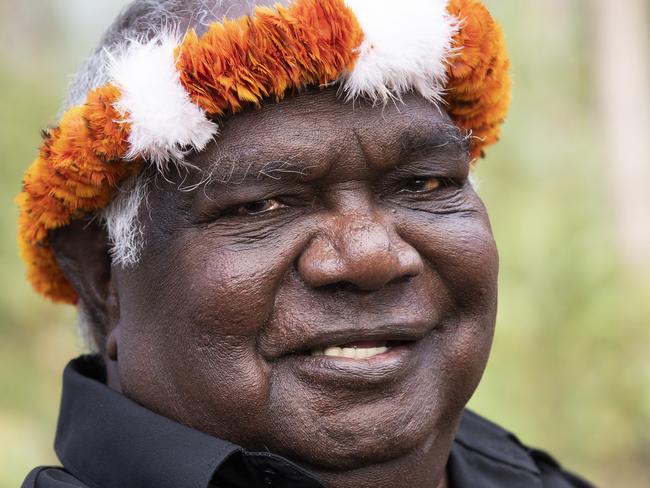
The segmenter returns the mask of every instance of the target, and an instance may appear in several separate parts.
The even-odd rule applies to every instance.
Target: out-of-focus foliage
[[[490,214],[501,257],[500,303],[493,354],[483,381],[472,402],[473,407],[514,430],[526,442],[547,448],[564,463],[605,486],[646,486],[650,477],[650,327],[650,282],[642,270],[627,270],[616,250],[605,157],[607,133],[603,135],[593,72],[599,56],[594,50],[590,2],[497,0],[489,2],[494,15],[503,23],[513,61],[514,94],[513,107],[500,143],[477,170],[482,195]],[[650,155],[638,155],[642,164],[650,164]]]
[[[549,450],[566,465],[604,486],[647,487],[650,462],[650,326],[650,272],[626,269],[616,251],[604,157],[604,141],[592,75],[599,56],[594,52],[590,5],[587,0],[492,0],[487,3],[504,26],[513,60],[514,94],[513,109],[504,130],[502,144],[492,149],[477,170],[481,193],[489,210],[501,256],[500,307],[493,353],[483,381],[470,406],[516,432],[524,442]],[[40,128],[55,121],[68,77],[92,47],[123,1],[52,0],[0,1],[0,230],[0,438],[0,487],[15,488],[33,465],[57,463],[51,449],[60,392],[60,374],[66,361],[80,351],[73,310],[49,304],[34,294],[24,279],[15,243],[16,209],[12,199],[19,190],[21,174],[37,152]]]
[[[25,270],[18,256],[15,232],[17,213],[13,198],[18,193],[23,172],[35,156],[40,142],[40,129],[54,122],[68,81],[68,76],[91,50],[110,20],[124,2],[110,1],[30,0],[26,1],[0,0],[0,271],[0,446],[0,488],[17,488],[30,468],[38,464],[57,464],[52,448],[60,391],[62,370],[67,360],[79,354],[80,342],[76,335],[75,317],[73,308],[51,305],[34,293],[24,278]]]

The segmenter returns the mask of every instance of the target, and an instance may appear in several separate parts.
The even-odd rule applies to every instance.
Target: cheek
[[[250,343],[252,347],[272,316],[282,282],[290,271],[297,256],[304,245],[305,234],[277,229],[270,229],[269,236],[252,245],[246,240],[224,234],[212,237],[209,232],[194,231],[196,235],[188,233],[178,241],[178,249],[186,249],[184,257],[186,272],[183,276],[175,277],[182,281],[177,286],[189,287],[193,307],[186,312],[193,327],[218,337],[239,338]]]
[[[463,409],[477,388],[486,366],[490,351],[492,342],[494,318],[493,314],[489,313],[485,317],[469,318],[461,315],[460,321],[455,328],[448,331],[442,339],[445,343],[440,345],[444,355],[440,363],[436,365],[436,374],[440,376],[439,385],[441,397],[446,399],[446,411],[457,412]]]
[[[127,283],[120,284],[122,289],[128,288],[135,293],[126,292],[128,303],[121,303],[122,307],[139,314],[139,318],[151,323],[154,316],[161,324],[152,326],[160,331],[163,323],[168,325],[176,319],[175,327],[185,333],[200,335],[205,334],[230,340],[237,338],[242,340],[254,338],[271,314],[277,289],[292,262],[291,244],[286,242],[284,248],[277,242],[251,247],[232,245],[227,238],[212,235],[207,230],[191,229],[184,232],[177,231],[175,237],[148,249],[143,253],[145,257],[135,270],[127,274]]]
[[[434,216],[415,222],[408,222],[401,231],[405,239],[421,253],[430,268],[439,278],[454,305],[450,320],[445,324],[442,334],[440,348],[444,355],[436,366],[445,380],[440,382],[445,391],[444,397],[458,403],[457,407],[462,408],[477,386],[486,365],[492,343],[497,305],[498,254],[487,216],[483,211],[466,215]]]
[[[498,268],[498,254],[487,216],[483,211],[457,215],[428,215],[403,222],[400,233],[407,242],[418,250],[434,273],[438,275],[458,307],[465,316],[474,315],[480,322],[495,315],[496,307]]]
[[[123,386],[127,395],[151,409],[201,430],[247,444],[245,437],[260,428],[253,420],[266,408],[270,391],[270,368],[257,351],[257,339],[272,313],[277,289],[293,260],[290,241],[285,241],[285,247],[267,245],[254,248],[232,248],[215,239],[189,234],[180,237],[164,250],[147,254],[136,270],[121,273],[120,292],[124,295],[120,305],[123,311],[120,323],[119,367]]]

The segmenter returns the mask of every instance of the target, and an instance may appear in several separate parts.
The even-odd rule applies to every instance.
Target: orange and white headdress
[[[28,276],[35,289],[55,301],[75,303],[78,297],[58,265],[48,241],[48,232],[106,207],[114,197],[119,184],[148,163],[163,169],[168,165],[181,162],[188,150],[201,150],[218,135],[217,118],[236,113],[249,105],[259,106],[265,99],[279,100],[308,86],[326,86],[337,84],[344,99],[366,98],[381,104],[411,90],[444,108],[458,127],[472,133],[471,157],[478,158],[485,147],[496,141],[510,102],[509,62],[501,31],[480,0],[402,0],[398,6],[386,0],[294,0],[289,6],[257,7],[252,15],[213,23],[202,37],[190,30],[181,37],[167,32],[145,42],[133,41],[110,56],[110,82],[88,93],[85,103],[67,110],[58,126],[47,131],[39,155],[25,174],[20,195],[19,238],[21,254],[28,266]]]

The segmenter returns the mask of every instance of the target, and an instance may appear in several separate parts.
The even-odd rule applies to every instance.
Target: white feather
[[[397,3],[393,0],[345,0],[355,14],[365,35],[364,40],[359,49],[360,55],[351,72],[344,73],[341,81],[343,90],[349,100],[365,95],[375,102],[385,102],[391,99],[399,99],[405,91],[414,90],[430,101],[440,102],[446,82],[447,60],[452,51],[452,39],[458,28],[458,21],[447,12],[447,0],[402,0]]]
[[[124,121],[131,125],[129,140],[130,148],[125,157],[129,159],[142,157],[155,163],[160,170],[164,170],[170,161],[181,163],[187,149],[202,150],[218,131],[218,126],[208,119],[204,111],[192,102],[181,83],[175,64],[174,51],[180,41],[176,35],[169,33],[160,35],[149,41],[131,40],[119,53],[110,55],[110,74],[112,81],[121,91],[121,97],[114,106],[124,117]]]

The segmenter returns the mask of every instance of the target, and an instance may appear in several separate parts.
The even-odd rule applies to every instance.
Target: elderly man
[[[76,304],[94,354],[73,360],[66,369],[56,448],[63,467],[34,469],[23,487],[415,487],[582,487],[588,484],[565,471],[546,454],[523,446],[514,436],[465,409],[487,362],[495,322],[498,257],[485,210],[469,179],[471,166],[498,134],[509,103],[508,61],[501,32],[479,0],[410,0],[397,3],[355,0],[295,0],[282,5],[214,0],[137,0],[117,19],[73,85],[68,109],[57,127],[46,132],[40,155],[27,172],[19,199],[21,248],[34,288],[53,300]]]

